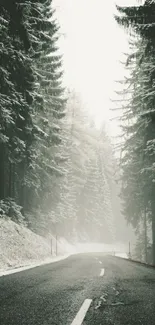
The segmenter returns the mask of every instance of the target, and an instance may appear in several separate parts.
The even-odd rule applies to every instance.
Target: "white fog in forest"
[[[60,51],[63,55],[64,71],[64,82],[67,87],[75,92],[81,102],[88,117],[88,121],[92,119],[95,123],[97,129],[103,128],[108,136],[110,136],[110,141],[113,148],[113,154],[119,163],[120,151],[116,147],[123,139],[118,138],[121,134],[121,130],[117,119],[118,111],[113,110],[116,105],[114,101],[117,97],[116,90],[122,90],[117,81],[123,80],[125,73],[124,63],[126,58],[124,56],[129,50],[128,36],[124,29],[119,27],[114,18],[116,12],[115,1],[111,0],[106,3],[106,13],[104,13],[105,5],[102,0],[65,0],[54,0],[54,5],[56,9],[56,16],[59,22],[60,28],[60,39],[59,41]],[[134,234],[130,227],[126,225],[126,222],[121,214],[121,204],[119,196],[120,187],[116,183],[119,177],[119,172],[116,166],[116,162],[109,162],[107,160],[105,164],[114,164],[113,174],[111,174],[112,182],[112,186],[111,195],[114,196],[110,199],[116,202],[110,202],[111,206],[111,220],[113,227],[119,228],[120,240],[125,241],[126,249],[128,251],[128,241],[131,240],[134,245],[135,238]],[[124,1],[118,0],[117,4],[122,5],[126,4],[134,5],[137,1]],[[110,218],[103,213],[103,218]]]
[[[102,325],[136,325],[140,324],[155,325],[155,0],[0,0],[0,7],[0,214],[0,325]]]
[[[154,178],[155,162],[154,99],[154,40],[151,31],[154,26],[152,15],[153,5],[151,1],[136,0],[45,0],[22,2],[17,0],[7,5],[2,4],[1,35],[3,52],[1,61],[0,128],[0,229],[4,235],[0,242],[4,249],[3,265],[14,256],[4,248],[21,246],[20,237],[15,233],[16,223],[19,227],[17,232],[25,238],[24,248],[28,248],[33,259],[35,254],[42,259],[41,255],[51,256],[98,250],[114,253],[127,254],[141,261],[155,261],[155,208],[154,199],[155,195]],[[9,232],[14,234],[14,243],[9,242],[13,235],[7,236]],[[34,247],[27,242],[27,236],[31,238],[30,242],[34,242]],[[25,254],[21,252],[20,256],[25,260]],[[42,250],[37,246],[41,242]]]

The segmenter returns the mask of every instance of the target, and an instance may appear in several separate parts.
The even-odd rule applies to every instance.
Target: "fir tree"
[[[136,228],[139,222],[143,217],[146,211],[148,218],[151,222],[152,226],[153,248],[153,261],[155,264],[155,215],[154,198],[155,194],[154,177],[154,170],[155,152],[154,147],[155,129],[154,120],[155,122],[154,100],[155,96],[154,87],[154,78],[155,74],[154,63],[154,54],[155,48],[154,35],[155,5],[153,1],[146,1],[143,6],[119,8],[117,9],[124,16],[116,16],[118,23],[133,31],[138,40],[134,41],[134,49],[131,55],[129,55],[128,62],[129,65],[132,70],[130,82],[130,88],[132,92],[131,98],[125,110],[130,112],[130,124],[125,131],[128,136],[124,149],[125,150],[125,154],[123,158],[123,184],[122,196],[124,200],[125,208],[124,212],[129,221],[133,223]]]
[[[0,188],[0,199],[4,200],[9,197],[16,200],[18,204],[24,204],[23,177],[24,179],[25,169],[29,162],[29,149],[33,139],[33,135],[32,130],[33,126],[31,112],[32,114],[32,107],[34,83],[34,78],[32,68],[32,62],[29,56],[30,42],[28,33],[24,19],[24,10],[20,1],[5,1],[1,3],[0,9],[1,25],[1,66],[0,97],[1,103],[0,118],[1,122],[0,149],[0,177],[1,181]]]

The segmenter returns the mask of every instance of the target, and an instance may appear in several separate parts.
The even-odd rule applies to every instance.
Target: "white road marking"
[[[105,270],[103,269],[101,269],[100,276],[103,276],[105,274]]]
[[[80,309],[76,316],[71,324],[72,325],[82,325],[82,323],[84,319],[89,308],[92,301],[92,299],[86,299]]]
[[[102,264],[101,260],[100,262],[99,260],[99,264]]]

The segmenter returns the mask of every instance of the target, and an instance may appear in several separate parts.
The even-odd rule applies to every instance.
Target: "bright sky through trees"
[[[61,39],[61,51],[64,55],[65,77],[65,81],[69,87],[73,88],[80,93],[82,99],[89,109],[91,113],[95,115],[96,122],[99,124],[104,120],[108,121],[112,117],[114,116],[110,109],[112,105],[109,98],[114,98],[115,96],[114,92],[116,89],[115,80],[121,80],[124,74],[124,68],[119,61],[123,59],[122,53],[128,51],[128,43],[127,36],[123,29],[119,28],[113,17],[115,10],[115,5],[114,0],[109,0],[105,2],[102,0],[54,0],[54,5],[56,8],[56,14],[59,21],[63,36]],[[109,123],[108,127],[111,135],[115,136],[118,131],[118,123],[115,121]],[[118,0],[116,4],[135,4],[137,0]]]

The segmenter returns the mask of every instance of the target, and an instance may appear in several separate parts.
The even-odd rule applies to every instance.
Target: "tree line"
[[[22,207],[22,217],[26,210],[39,205],[40,196],[46,201],[48,195],[47,191],[49,183],[55,169],[55,161],[52,150],[55,144],[60,143],[59,122],[64,115],[64,107],[65,101],[64,94],[64,90],[62,86],[62,58],[57,53],[58,25],[53,16],[54,13],[51,6],[51,1],[47,0],[39,1],[23,1],[1,1],[0,10],[0,20],[1,28],[0,35],[1,43],[0,60],[1,64],[0,69],[0,199],[3,205],[3,210],[7,210],[10,214],[15,210],[20,216],[20,210],[18,206]],[[60,171],[58,168],[57,172],[59,175]]]
[[[8,215],[13,221],[24,222],[33,230],[44,235],[52,230],[62,235],[68,236],[80,234],[84,238],[89,237],[93,239],[108,240],[114,238],[114,207],[112,196],[115,186],[112,180],[114,165],[112,148],[103,126],[102,130],[96,130],[93,121],[84,110],[83,104],[76,93],[65,89],[63,85],[63,70],[62,57],[59,53],[58,39],[60,34],[58,22],[55,18],[52,0],[32,0],[28,1],[14,0],[2,0],[0,6],[0,144],[0,216]]]
[[[151,225],[152,233],[152,260],[155,265],[155,5],[154,1],[146,0],[144,4],[138,4],[135,6],[117,7],[118,13],[115,18],[119,25],[123,26],[129,33],[129,38],[130,52],[126,58],[126,65],[127,73],[124,82],[124,89],[122,93],[122,111],[121,122],[123,134],[125,139],[122,151],[121,165],[122,169],[121,179],[122,183],[121,197],[123,201],[123,212],[127,221],[133,225],[139,235],[139,239],[143,244],[143,249],[145,256],[147,262],[148,248],[149,244],[148,239],[148,231]]]

